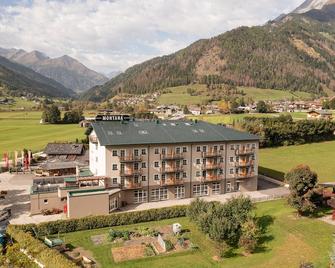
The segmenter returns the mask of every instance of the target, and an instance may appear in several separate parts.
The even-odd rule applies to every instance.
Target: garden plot
[[[111,229],[109,233],[109,241],[118,245],[111,249],[114,262],[120,262],[159,255],[188,250],[193,247],[188,237],[188,233],[186,230],[175,233],[171,225],[168,226],[163,226],[155,229],[149,228],[138,228],[133,231],[116,231]]]

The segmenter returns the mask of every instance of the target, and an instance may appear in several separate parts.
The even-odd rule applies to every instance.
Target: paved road
[[[30,191],[30,187],[32,184],[33,175],[29,174],[18,174],[20,175],[6,173],[2,173],[0,176],[1,183],[0,184],[0,190],[7,190],[8,194],[5,200],[0,200],[0,209],[9,208],[12,210],[12,218],[10,219],[10,223],[17,224],[36,223],[55,220],[65,218],[63,214],[47,216],[39,215],[30,216],[30,201],[29,197]],[[242,195],[248,196],[255,201],[261,201],[273,199],[276,196],[283,196],[288,194],[288,190],[285,188],[263,180],[259,180],[259,190],[254,192],[246,192]],[[147,210],[145,209],[159,208],[178,205],[187,205],[194,199],[182,199],[180,200],[171,200],[159,202],[144,203],[137,205],[130,205],[122,209],[124,211]],[[242,193],[229,193],[229,194],[204,197],[203,200],[225,202],[232,197],[240,195]]]

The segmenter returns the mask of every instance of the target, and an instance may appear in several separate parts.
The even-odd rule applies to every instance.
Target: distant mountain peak
[[[291,13],[296,13],[300,14],[308,12],[315,9],[317,10],[321,10],[324,6],[328,5],[335,4],[335,0],[307,0],[297,8]]]

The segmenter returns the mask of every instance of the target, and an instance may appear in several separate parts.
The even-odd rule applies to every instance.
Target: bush
[[[28,232],[32,233],[37,232],[40,236],[61,233],[65,233],[78,231],[85,230],[94,229],[117,226],[134,224],[144,222],[157,221],[167,219],[182,217],[186,216],[187,206],[177,206],[176,207],[172,207],[131,212],[117,213],[108,215],[98,216],[92,216],[76,219],[59,220],[50,222],[46,222],[38,224],[16,225],[16,227]]]
[[[174,249],[174,247],[173,243],[169,240],[164,240],[166,249],[166,251],[170,251]]]
[[[57,251],[49,248],[39,240],[35,238],[30,234],[23,231],[12,225],[7,227],[7,233],[12,237],[14,241],[18,244],[19,248],[24,250],[30,255],[36,259],[40,262],[45,265],[46,268],[61,268],[65,267],[69,268],[74,267],[78,267],[74,263],[69,260]]]

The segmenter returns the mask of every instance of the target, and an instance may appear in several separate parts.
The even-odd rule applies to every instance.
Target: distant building
[[[322,120],[320,119],[327,120],[331,120],[333,119],[332,112],[325,110],[312,110],[307,113],[307,119],[312,120]]]
[[[191,106],[188,108],[191,113],[191,114],[196,116],[201,115],[202,112],[201,107],[193,106]]]

